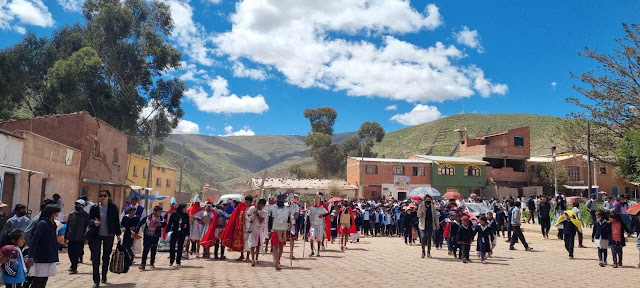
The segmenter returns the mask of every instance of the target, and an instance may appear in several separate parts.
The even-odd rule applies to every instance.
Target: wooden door
[[[13,198],[15,187],[15,174],[5,173],[4,175],[4,179],[2,195],[2,202],[8,206],[1,208],[3,214],[0,218],[0,226],[4,226],[13,206]]]

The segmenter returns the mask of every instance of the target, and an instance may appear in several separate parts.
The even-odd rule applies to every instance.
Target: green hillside
[[[237,193],[246,191],[250,178],[263,175],[265,169],[270,177],[289,177],[288,168],[293,164],[298,163],[305,167],[314,167],[314,162],[309,156],[308,148],[304,142],[304,136],[267,135],[226,137],[199,135],[171,135],[162,142],[166,146],[165,153],[154,158],[157,164],[180,168],[182,138],[185,140],[185,168],[183,190],[195,192],[200,190],[204,184],[209,184],[225,193]],[[555,127],[563,121],[560,117],[526,114],[458,114],[439,119],[432,122],[388,133],[382,142],[376,145],[374,149],[380,156],[404,158],[413,154],[427,154],[448,156],[457,154],[458,134],[453,130],[466,127],[470,137],[525,126],[531,126],[532,148],[531,155],[547,154]],[[339,143],[354,135],[354,133],[343,133],[334,135],[334,142]]]
[[[378,153],[380,157],[395,158],[404,158],[413,154],[426,154],[444,156],[457,156],[459,134],[453,130],[466,128],[470,137],[526,126],[530,126],[531,136],[531,155],[539,155],[548,153],[555,127],[561,123],[564,119],[551,116],[528,114],[456,114],[427,123],[403,129],[387,134],[382,142],[374,147],[374,151]]]

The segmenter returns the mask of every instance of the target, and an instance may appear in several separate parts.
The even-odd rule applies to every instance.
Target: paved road
[[[330,245],[321,257],[302,257],[302,246],[296,246],[295,251],[297,258],[290,267],[288,259],[283,259],[283,270],[275,271],[270,253],[261,257],[262,261],[258,267],[251,267],[250,264],[233,260],[239,253],[227,253],[228,261],[218,261],[199,259],[184,260],[182,269],[168,267],[168,253],[158,253],[157,270],[140,272],[135,265],[128,274],[109,274],[108,283],[102,287],[295,287],[325,287],[338,284],[371,287],[431,287],[438,286],[447,287],[472,285],[476,287],[505,286],[505,278],[516,276],[518,280],[517,287],[538,287],[542,286],[571,287],[591,286],[595,283],[607,283],[608,288],[628,286],[639,279],[638,252],[635,246],[636,238],[630,238],[624,250],[624,266],[615,270],[611,266],[603,268],[598,266],[596,247],[590,240],[590,229],[586,230],[585,243],[588,248],[576,248],[575,259],[570,260],[561,240],[543,240],[538,231],[540,226],[524,224],[525,237],[533,248],[534,252],[525,252],[521,244],[517,244],[517,251],[509,251],[507,243],[499,239],[494,256],[487,265],[480,264],[472,250],[472,263],[464,264],[447,255],[446,250],[432,252],[434,259],[421,259],[419,246],[406,246],[400,238],[361,238],[360,243],[350,245],[350,249],[345,252],[340,252],[338,244]],[[66,254],[60,254],[61,262],[58,267],[58,275],[50,279],[49,287],[91,287],[91,264],[80,264],[78,275],[68,275],[69,260]],[[87,261],[89,253],[87,248],[85,256]],[[613,262],[609,252],[609,263]],[[552,227],[551,235],[556,232]]]

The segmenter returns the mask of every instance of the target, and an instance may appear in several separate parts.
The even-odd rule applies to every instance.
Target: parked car
[[[235,200],[239,202],[245,201],[244,200],[244,196],[241,194],[225,194],[220,197],[217,204],[223,203],[223,201],[226,202],[229,200]]]
[[[585,203],[587,199],[586,197],[576,196],[572,196],[570,197],[566,197],[567,206],[570,207],[572,207],[574,202],[583,203]]]

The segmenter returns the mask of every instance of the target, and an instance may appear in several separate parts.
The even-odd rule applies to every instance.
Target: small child
[[[555,225],[559,227],[562,226],[563,238],[565,243],[565,247],[569,254],[569,258],[572,259],[574,258],[574,252],[575,240],[576,232],[582,227],[576,227],[579,225],[574,224],[573,220],[577,220],[574,215],[572,211],[565,211],[563,217],[559,217],[558,220],[559,222]]]
[[[462,221],[461,225],[458,230],[457,237],[458,242],[460,246],[461,256],[463,260],[463,263],[471,262],[469,258],[470,246],[473,240],[474,232],[472,227],[468,216],[462,217]]]
[[[605,267],[607,264],[607,251],[609,247],[608,240],[610,236],[611,230],[610,223],[606,220],[605,213],[601,211],[597,211],[595,215],[596,220],[593,225],[592,236],[592,242],[596,242],[598,253],[599,263],[600,267]]]
[[[25,244],[25,234],[22,230],[16,229],[8,231],[2,236],[0,254],[2,266],[2,279],[6,286],[7,287],[22,287],[22,283],[26,282],[26,278],[27,264],[30,266],[32,263],[25,263],[25,261],[21,249]]]
[[[129,254],[132,259],[133,257],[133,253],[132,249],[134,240],[132,234],[134,234],[133,230],[135,230],[136,226],[140,220],[136,215],[137,207],[129,207],[126,215],[122,217],[121,224],[121,228],[123,233],[123,237],[122,244],[123,246]]]
[[[486,265],[486,256],[491,253],[491,244],[494,236],[491,229],[487,223],[487,219],[485,216],[481,216],[478,220],[479,222],[476,226],[473,233],[478,235],[477,243],[478,245],[478,250],[480,253],[481,263]]]
[[[626,238],[623,232],[631,233],[631,231],[623,222],[620,214],[615,214],[615,213],[611,215],[611,233],[609,239],[609,244],[611,248],[613,261],[613,268],[617,268],[622,265],[623,248],[625,245]]]
[[[135,228],[136,234],[142,226],[145,226],[144,231],[142,261],[139,267],[141,271],[145,270],[146,262],[149,252],[151,252],[150,265],[151,269],[155,269],[155,260],[159,238],[160,238],[162,229],[167,225],[162,216],[162,207],[156,205],[153,209],[153,214],[141,219],[137,224]]]
[[[496,233],[499,237],[505,237],[505,232],[506,228],[505,223],[506,219],[505,218],[505,214],[502,206],[498,206],[498,210],[496,213],[496,221],[497,229]],[[503,234],[500,236],[500,232]]]
[[[491,252],[488,253],[488,258],[492,258],[493,251],[496,245],[496,237],[499,236],[498,229],[496,222],[493,216],[493,212],[488,212],[486,215],[487,220],[487,224],[491,229],[492,239],[491,248]]]
[[[451,213],[449,217],[444,219],[444,225],[440,225],[443,227],[443,236],[447,244],[448,251],[448,255],[453,255],[452,250],[452,246],[450,241],[451,231],[451,222],[454,221],[454,215],[452,214]]]
[[[454,257],[454,258],[458,258],[462,259],[462,251],[458,254],[457,254],[459,246],[458,243],[457,239],[458,239],[457,235],[460,225],[460,215],[455,213],[451,213],[450,232],[450,236],[448,240],[449,245],[450,244],[451,248],[451,252]]]
[[[330,227],[331,233],[331,244],[334,244],[334,241],[337,237],[337,229],[338,219],[337,219],[335,210],[331,213],[330,217],[331,221],[331,229]]]

